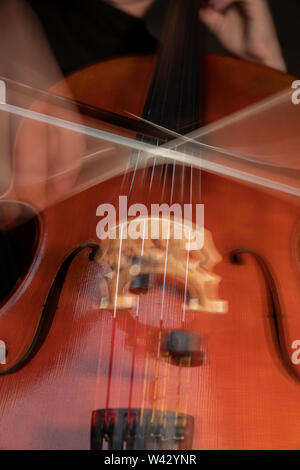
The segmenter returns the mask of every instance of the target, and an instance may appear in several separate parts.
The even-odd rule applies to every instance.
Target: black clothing
[[[66,74],[93,62],[110,57],[130,53],[145,53],[154,52],[156,45],[155,37],[159,34],[160,26],[166,9],[170,0],[157,0],[150,9],[143,20],[135,18],[115,8],[103,0],[27,0],[39,18],[41,22],[62,70]],[[269,4],[272,12],[285,59],[290,73],[300,77],[300,0],[271,0]],[[207,30],[202,38],[206,52],[228,54],[213,36]]]
[[[130,53],[145,54],[154,52],[156,48],[156,39],[149,32],[144,21],[115,8],[103,0],[28,0],[41,22],[63,73],[67,74],[77,69],[99,60],[114,56],[118,56]],[[148,17],[152,16],[149,11]]]

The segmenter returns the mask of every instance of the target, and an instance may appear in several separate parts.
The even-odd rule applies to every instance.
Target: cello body
[[[150,188],[151,170],[138,169],[130,199],[131,203],[168,203],[173,190],[173,202],[188,203],[192,191],[193,202],[204,204],[206,230],[211,234],[214,246],[220,256],[217,263],[206,266],[207,276],[219,275],[218,298],[228,302],[227,314],[187,309],[182,320],[184,288],[176,279],[176,270],[164,279],[149,269],[149,288],[139,295],[139,313],[135,308],[100,308],[103,284],[107,283],[98,261],[88,258],[92,246],[101,244],[96,235],[98,205],[104,203],[117,204],[118,196],[128,194],[132,178],[132,172],[103,182],[49,208],[36,217],[36,247],[30,267],[18,286],[2,305],[0,312],[0,338],[7,346],[6,364],[0,365],[0,449],[87,449],[91,447],[132,448],[242,449],[298,449],[300,445],[300,368],[291,362],[293,341],[300,339],[299,238],[299,204],[296,200],[203,171],[193,170],[193,186],[189,169],[178,166],[174,169],[156,168]],[[77,100],[121,113],[124,109],[141,116],[155,61],[153,56],[114,59],[94,65],[69,77],[68,83]],[[206,91],[205,121],[209,123],[290,86],[290,77],[251,63],[240,64],[236,59],[206,56],[205,72],[209,86]],[[54,309],[49,307],[46,333],[33,354],[10,374],[4,372],[26,355],[39,324],[44,305],[60,267],[76,247],[83,248],[70,263]],[[166,334],[179,331],[197,335],[200,341],[200,357],[196,362],[174,361],[170,354],[161,354],[161,343]],[[112,422],[110,440],[97,443],[97,429]],[[138,444],[137,421],[144,440]],[[148,435],[143,426],[152,428]],[[59,94],[59,83],[53,90]]]

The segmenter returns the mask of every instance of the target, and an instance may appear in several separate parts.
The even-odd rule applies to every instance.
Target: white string
[[[185,280],[184,299],[183,306],[183,310],[182,323],[185,323],[186,309],[187,294],[188,278],[189,262],[190,248],[190,236],[188,241],[187,258],[186,267]]]
[[[129,199],[130,199],[133,187],[133,186],[135,179],[138,165],[140,157],[140,152],[137,153],[136,163],[134,169],[133,174],[129,191],[128,198]]]
[[[168,225],[168,232],[166,246],[165,262],[164,267],[163,289],[162,295],[161,310],[161,321],[163,320],[164,314],[164,307],[165,291],[166,287],[167,267],[168,253],[169,249],[170,229],[170,224],[171,222],[169,218]],[[172,179],[171,187],[170,202],[170,206],[172,203],[173,195],[174,191],[175,173],[176,166],[176,162],[174,160],[173,164]]]
[[[114,308],[114,312],[113,317],[116,318],[117,304],[118,293],[119,285],[119,275],[120,271],[121,255],[122,249],[123,233],[123,229],[124,225],[122,222],[121,226],[120,235],[120,242],[118,260],[117,274],[116,287],[115,295]]]
[[[164,315],[164,303],[165,295],[166,283],[167,265],[168,256],[169,244],[170,226],[170,219],[169,222],[169,233],[167,238],[166,247],[165,261],[164,268],[163,287],[162,295],[161,308],[161,315],[160,319],[162,322]]]
[[[174,191],[175,172],[176,166],[176,162],[175,159],[173,163],[172,178],[171,190],[170,199],[170,205],[172,204]]]
[[[183,308],[183,312],[182,323],[184,323],[186,314],[186,305],[187,297],[188,277],[189,267],[190,247],[190,233],[189,231],[189,236],[187,254],[186,269],[185,278],[184,297]],[[190,171],[190,203],[192,206],[193,194],[193,169],[191,166]],[[201,178],[201,173],[200,176]]]

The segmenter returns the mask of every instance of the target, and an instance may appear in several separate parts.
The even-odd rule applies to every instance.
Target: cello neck
[[[157,61],[144,109],[142,118],[180,133],[186,133],[199,127],[199,109],[201,93],[199,88],[201,67],[201,59],[199,43],[199,22],[198,18],[199,0],[172,0],[168,9],[161,36],[161,43]]]

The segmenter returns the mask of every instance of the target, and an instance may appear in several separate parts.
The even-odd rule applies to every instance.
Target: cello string
[[[123,237],[124,223],[121,224],[120,237],[120,241],[118,257],[117,271],[116,286],[115,292],[114,307],[113,317],[116,318],[117,308],[117,304],[119,285],[120,270],[121,258],[122,249]]]
[[[156,419],[157,414],[158,388],[159,375],[160,365],[160,358],[161,338],[162,332],[160,327],[159,333],[157,347],[157,351],[155,365],[154,386],[153,399],[153,403],[151,421],[152,424],[157,422]]]
[[[175,159],[173,163],[172,176],[171,190],[170,199],[170,205],[171,205],[173,201],[174,191],[175,175],[176,166],[176,162]]]
[[[191,356],[189,356],[187,360],[187,363],[185,369],[187,369],[187,389],[189,389],[191,381],[191,368],[192,370],[191,363]],[[186,425],[187,418],[188,402],[188,393],[185,394],[185,403],[183,413],[184,418],[183,422],[184,428]]]
[[[157,402],[157,393],[159,372],[160,362],[161,348],[160,346],[161,342],[162,328],[164,316],[164,308],[166,288],[166,280],[168,257],[170,236],[170,232],[171,228],[169,219],[168,232],[165,254],[164,276],[162,296],[161,311],[160,328],[158,345],[156,367],[155,379],[154,398],[154,407],[153,411],[154,413],[156,408]],[[116,316],[116,301],[118,293],[119,281],[120,259],[120,255],[122,247],[120,241],[120,248],[118,266],[118,270],[116,284],[115,304],[114,313],[114,319]],[[173,162],[172,183],[171,187],[170,204],[172,203],[174,192],[174,183],[175,179],[176,163],[174,158]],[[166,171],[165,176],[165,183],[166,179],[168,171]],[[168,67],[169,73],[172,68]],[[153,100],[152,93],[150,101]],[[170,111],[167,105],[166,110]],[[180,6],[179,2],[175,5]],[[182,92],[182,85],[180,88]],[[163,195],[164,193],[164,186],[163,188]],[[178,111],[181,107],[181,104],[179,109],[178,106]],[[145,176],[145,170],[144,173]]]
[[[120,194],[122,194],[127,178],[128,174],[132,171],[132,169],[130,165],[131,161],[129,160],[127,164],[127,166],[124,172],[120,189]],[[140,151],[136,151],[137,155],[136,161],[134,167],[131,180],[129,192],[131,192],[131,191],[135,177],[138,166],[140,155]]]
[[[185,280],[184,293],[183,312],[182,319],[182,323],[184,326],[186,315],[186,308],[187,298],[188,290],[187,292],[188,280],[189,261],[190,255],[190,237],[188,241],[187,258],[186,265]]]
[[[128,204],[129,202],[130,201],[134,185],[136,178],[137,171],[138,167],[140,161],[141,151],[137,151],[136,153],[135,151],[132,153],[136,154],[135,153],[137,154],[136,159],[136,160],[132,176],[131,182],[128,193],[127,198],[128,196]]]
[[[130,418],[130,411],[132,402],[132,398],[134,382],[135,365],[136,343],[137,338],[136,335],[138,324],[140,298],[138,295],[137,300],[137,305],[135,317],[135,328],[134,345],[132,353],[131,379],[130,380],[129,402],[128,407],[128,421]],[[155,170],[156,158],[154,158],[151,174],[150,182],[148,190],[148,203],[150,198],[153,181],[154,175]],[[144,221],[143,226],[143,231],[141,251],[141,258],[143,258],[144,252],[145,237],[146,227],[146,221]],[[129,194],[129,199],[131,196],[134,182],[136,173],[135,170],[134,176],[131,183]],[[144,382],[146,379],[146,375],[143,378]],[[158,146],[158,141],[157,144]]]
[[[190,233],[189,231],[189,236],[187,254],[185,278],[184,295],[183,310],[182,323],[184,326],[186,315],[186,306],[188,291],[188,274],[189,270],[190,252]],[[189,202],[192,207],[193,201],[193,169],[191,165],[190,170],[190,189]],[[192,224],[192,219],[191,222]]]
[[[165,259],[164,264],[163,284],[162,295],[161,303],[161,307],[160,322],[162,322],[164,317],[164,306],[166,287],[167,269],[168,257],[169,247],[170,227],[170,219],[168,222],[168,235],[166,239]]]
[[[162,188],[161,199],[163,200],[165,192],[167,176],[168,175],[169,165],[170,164],[166,163],[163,166],[163,183]]]
[[[154,403],[155,403],[154,410],[155,414],[156,402],[157,398],[156,393],[158,387],[159,373],[159,366],[161,359],[161,344],[163,327],[164,313],[164,308],[166,288],[167,272],[168,255],[169,249],[170,229],[171,222],[169,218],[168,223],[168,233],[166,239],[165,259],[164,266],[163,283],[161,305],[161,310],[159,326],[159,334],[157,355],[156,362],[156,369],[157,373],[155,375],[155,386]],[[174,193],[175,174],[176,168],[176,161],[173,162],[172,177],[170,196],[170,205],[172,204]],[[163,225],[161,229],[163,232]],[[164,413],[164,420],[165,418],[165,411]],[[154,414],[153,417],[154,420]]]
[[[170,224],[169,226],[169,232],[167,240],[166,252],[165,259],[164,280],[163,286],[162,301],[161,312],[161,316],[160,329],[162,329],[162,324],[164,313],[164,304],[166,285],[166,272],[167,268],[168,250],[169,246],[170,228]],[[172,203],[174,191],[174,181],[176,164],[174,159],[173,163],[172,184],[171,189],[170,204]],[[164,195],[164,193],[166,181],[168,171],[168,167],[166,168],[165,169],[165,176],[162,194]],[[155,378],[156,382],[155,383],[155,389],[157,389],[158,371],[157,373],[156,371]],[[157,368],[158,366],[159,368],[160,351],[160,347],[158,350],[158,357]],[[150,187],[152,184],[152,175],[151,178]],[[154,396],[154,397],[156,401],[156,392]],[[161,331],[160,333],[160,339],[161,337]],[[156,367],[157,372],[158,370]],[[160,340],[159,343],[160,345]]]
[[[188,291],[188,278],[189,272],[190,250],[190,241],[191,235],[189,231],[189,233],[186,267],[185,279],[184,296],[183,308],[182,323],[182,327],[184,327],[186,320],[186,307]],[[193,168],[191,165],[190,170],[190,203],[192,207],[193,201]],[[183,424],[185,428],[186,422],[187,404],[188,402],[186,398],[186,403],[184,411],[184,422]],[[190,385],[190,372],[192,371],[188,370],[188,377],[187,384],[186,397],[188,394],[188,388]],[[189,356],[188,360],[188,364],[185,364],[189,370],[191,368],[191,357]],[[178,424],[179,408],[179,401],[178,406],[176,420],[176,424]],[[200,190],[201,194],[201,169],[199,172]],[[181,370],[180,372],[180,383],[181,381]],[[182,364],[180,361],[180,369]],[[180,385],[181,388],[181,382]],[[197,226],[196,229],[197,231]]]
[[[143,383],[142,401],[140,417],[140,423],[142,426],[143,422],[144,415],[146,396],[147,398],[148,381],[144,378]],[[144,373],[144,377],[148,377],[149,359],[149,354],[147,350],[146,352],[145,364]]]
[[[129,388],[128,415],[128,421],[130,418],[130,413],[132,397],[133,389],[133,385],[135,364],[136,342],[136,337],[138,321],[139,313],[139,297],[137,297],[137,304],[135,318],[135,333],[132,357],[131,372],[131,376]],[[124,224],[121,224],[120,241],[117,269],[117,275],[115,292],[114,311],[113,315],[114,321],[114,326],[117,313],[117,302],[119,290],[119,282],[121,259],[123,236]],[[128,195],[128,202],[131,197],[134,184],[136,177],[137,169],[140,157],[140,153],[139,151],[136,160],[135,170],[133,173],[132,179]],[[110,390],[111,376],[113,364],[113,352],[114,336],[112,340],[112,345],[111,358],[109,370],[109,382],[108,397]],[[142,241],[141,254],[142,258],[144,253],[145,231],[145,221],[144,226]],[[121,371],[120,369],[119,377],[119,381],[121,381]],[[113,337],[115,334],[115,327],[113,330]]]
[[[115,294],[114,310],[112,324],[112,329],[110,349],[109,357],[108,374],[107,388],[106,392],[105,409],[105,422],[107,422],[108,418],[109,402],[111,386],[113,363],[114,349],[116,330],[116,319],[118,287],[119,283],[120,262],[121,258],[122,246],[123,224],[121,226],[120,242],[118,259],[117,280],[117,284]],[[95,395],[95,404],[94,408],[97,409],[98,385],[100,373],[100,359],[101,355],[100,353],[102,346],[101,336],[100,338],[96,378]],[[137,156],[135,165],[130,186],[130,192],[132,189],[136,174],[140,156],[140,151],[137,151]],[[128,172],[128,166],[122,180],[120,191],[122,191]]]
[[[149,187],[148,198],[147,203],[148,201],[148,205],[149,203],[150,196],[153,183],[154,175],[156,167],[156,158],[155,158],[153,163],[151,175]]]
[[[127,417],[128,425],[130,424],[131,411],[132,407],[133,389],[134,385],[135,367],[136,356],[137,338],[138,321],[139,315],[139,311],[140,299],[138,295],[137,300],[137,301],[135,317],[134,340],[132,355],[131,369],[130,380],[129,396],[128,403],[128,413]]]
[[[140,300],[138,295],[135,317],[135,330],[133,347],[132,352],[131,372],[129,388],[128,409],[128,425],[130,418],[130,412],[132,404],[133,389],[134,383],[135,366],[136,360],[136,349],[137,331],[139,320],[139,310]],[[130,200],[133,192],[133,188],[136,181],[137,170],[140,159],[141,152],[134,151],[137,152],[136,161],[129,190],[128,195],[128,204]],[[150,198],[154,175],[156,163],[156,156],[153,162],[151,174],[150,182],[148,190],[148,203]],[[145,220],[143,226],[143,231],[141,253],[141,258],[143,258],[144,252],[146,224]],[[138,181],[142,183],[145,178],[149,168],[144,168],[142,176],[142,181]],[[121,382],[121,380],[121,369],[119,378]],[[158,138],[156,144],[158,147]],[[147,377],[145,374],[144,381]],[[118,265],[118,273],[119,271],[119,263]],[[117,287],[115,292],[118,292]]]
[[[109,400],[110,393],[111,387],[111,381],[113,365],[114,349],[116,330],[117,303],[119,287],[119,283],[120,269],[122,249],[123,238],[124,224],[121,224],[120,229],[120,241],[118,257],[117,270],[116,277],[117,275],[116,283],[114,304],[113,317],[113,324],[111,342],[110,356],[108,374],[107,396],[106,401],[106,415],[108,414]],[[129,190],[128,195],[128,203],[131,197],[134,184],[140,159],[141,151],[135,151],[137,155],[134,170],[132,176]],[[130,410],[131,394],[131,383],[130,381],[129,401],[128,410]],[[134,372],[135,356],[132,359],[132,375]],[[126,178],[127,173],[124,174],[121,186],[121,191]],[[139,300],[138,298],[137,308],[136,323],[138,320],[138,316]],[[121,382],[121,369],[118,376]],[[129,413],[128,418],[129,420]],[[97,395],[97,389],[96,392]]]
[[[147,388],[146,384],[148,371],[148,351],[147,353],[145,349],[145,352],[147,360],[147,368],[144,368],[143,375],[143,395],[141,409],[141,423],[143,419],[145,402],[146,398]],[[147,205],[149,205],[149,204],[154,178],[156,166],[156,158],[154,158],[151,174],[149,186],[148,190]],[[145,230],[145,221],[144,223],[144,227],[142,244],[141,257],[143,257],[144,253]],[[158,141],[157,139],[156,145],[158,146]]]
[[[167,393],[167,388],[169,380],[170,375],[171,363],[171,357],[168,351],[167,356],[166,360],[165,358],[166,367],[164,384],[163,397],[163,403],[161,413],[161,421],[164,428],[168,427],[167,426],[167,415],[166,411],[167,407],[166,399]]]
[[[128,413],[128,423],[129,425],[130,416],[130,412],[132,404],[132,400],[134,383],[135,367],[136,357],[137,335],[137,331],[139,320],[139,318],[140,296],[137,296],[137,303],[135,317],[135,328],[134,341],[134,345],[132,353],[131,375],[130,384],[129,396]],[[141,251],[141,258],[143,257],[144,253],[145,234],[146,230],[146,223],[144,220],[143,229],[143,233]]]
[[[136,359],[135,357],[136,353],[137,329],[138,325],[139,311],[140,299],[138,295],[137,300],[137,304],[135,318],[135,327],[134,344],[132,352],[131,376],[130,381],[129,393],[128,408],[128,425],[130,418],[130,412],[132,404],[133,389],[134,383],[135,365]],[[137,168],[140,157],[140,151],[137,157],[132,179],[130,187],[128,196],[128,200],[130,200],[132,193],[133,188],[136,177]],[[149,202],[152,186],[154,175],[155,170],[156,158],[154,158],[151,174],[150,182],[148,190],[148,202]],[[146,222],[144,221],[143,227],[143,231],[141,253],[141,258],[143,258],[144,250]],[[146,381],[146,376],[144,376],[143,380]],[[157,141],[157,147],[158,145],[158,139]]]
[[[183,360],[182,356],[179,360],[178,371],[177,378],[176,397],[176,405],[175,410],[176,408],[175,421],[175,426],[179,425],[178,424],[178,419],[180,406],[181,390],[181,384],[182,366],[182,358]]]
[[[185,176],[186,168],[183,164],[182,166],[181,179],[181,193],[180,197],[182,204],[184,200],[184,192],[185,180]]]
[[[119,279],[120,267],[122,247],[123,236],[123,232],[124,224],[121,224],[120,243],[119,247],[118,262],[117,275],[115,295],[114,305],[113,320],[112,330],[111,343],[110,354],[108,374],[108,379],[107,390],[105,410],[105,422],[108,423],[108,415],[110,395],[112,378],[113,362],[114,354],[114,350],[116,331],[116,321],[117,303],[119,283]]]
[[[175,126],[176,130],[181,128],[185,118],[186,108],[185,110],[183,104],[189,101],[191,97],[190,93],[186,94],[185,91],[187,90],[186,85],[191,77],[186,73],[186,68],[181,68],[179,76],[179,97],[176,89],[176,98],[178,98],[176,111],[173,105],[169,107],[172,95],[165,86],[165,96],[163,101],[167,112],[166,119],[162,119],[160,115],[159,123],[170,123],[168,127]],[[170,219],[169,221],[169,231],[166,244],[165,253],[165,259],[161,305],[160,333],[159,344],[161,340],[161,335],[164,317],[165,298],[166,290],[166,279],[170,237]],[[194,72],[194,66],[196,62],[194,55],[184,53],[191,49],[187,47],[192,39],[191,28],[186,30],[188,38],[186,49],[184,52],[183,57],[188,64],[187,72]],[[179,58],[179,54],[176,56],[172,55],[174,61],[170,63],[165,63],[169,56],[165,54],[164,61],[165,68],[168,72],[166,83],[169,83],[171,78],[170,74],[173,70],[173,66]],[[173,163],[172,182],[170,200],[170,205],[172,204],[174,195],[174,188],[176,163],[174,158]],[[179,17],[179,25],[182,25],[184,21],[186,22],[188,18],[184,16],[180,17],[177,14],[176,21],[176,25]],[[162,191],[162,199],[165,191],[167,172],[166,170],[164,183]],[[197,112],[197,107],[194,106],[192,112],[194,116]],[[157,389],[158,374],[155,374],[156,380],[156,387]],[[195,100],[193,95],[192,103],[197,103],[199,100]],[[160,358],[160,347],[158,350],[158,362]],[[173,92],[173,99],[175,90],[171,87],[170,88]],[[191,117],[190,110],[188,110],[188,116]],[[180,8],[177,12],[184,13]],[[179,2],[175,4],[178,8],[180,4]],[[168,42],[169,46],[173,46],[169,40]],[[191,184],[192,182],[192,167],[191,169]],[[190,194],[192,194],[192,189],[190,189]],[[170,115],[171,116],[175,119],[170,119]],[[170,111],[174,112],[172,116]],[[191,87],[192,91],[195,87]],[[168,103],[167,97],[169,98],[169,102]],[[181,3],[181,8],[183,4]]]
[[[148,352],[146,352],[146,357],[148,361],[147,364],[147,370],[144,368],[143,379],[144,384],[143,389],[142,412],[142,416],[144,412],[145,401],[147,393],[148,388],[146,385],[147,375],[150,362]],[[155,175],[155,169],[157,168],[156,163],[156,157],[154,160],[150,181],[148,196],[147,204],[149,205],[150,197],[154,179]],[[155,368],[154,393],[154,404],[156,400],[157,390],[157,385],[158,385],[157,381],[159,376],[157,366],[158,368],[157,359],[156,361]],[[166,174],[166,170],[162,164],[158,176],[158,182],[159,184],[163,176],[165,169],[165,176]],[[157,350],[156,358],[159,357],[161,344],[160,337],[161,339],[161,331],[159,331],[158,349]],[[153,410],[157,407],[155,405],[152,410],[152,414],[151,418],[152,422],[155,420],[155,414]],[[157,147],[159,142],[157,139]],[[165,182],[166,175],[164,179]]]

